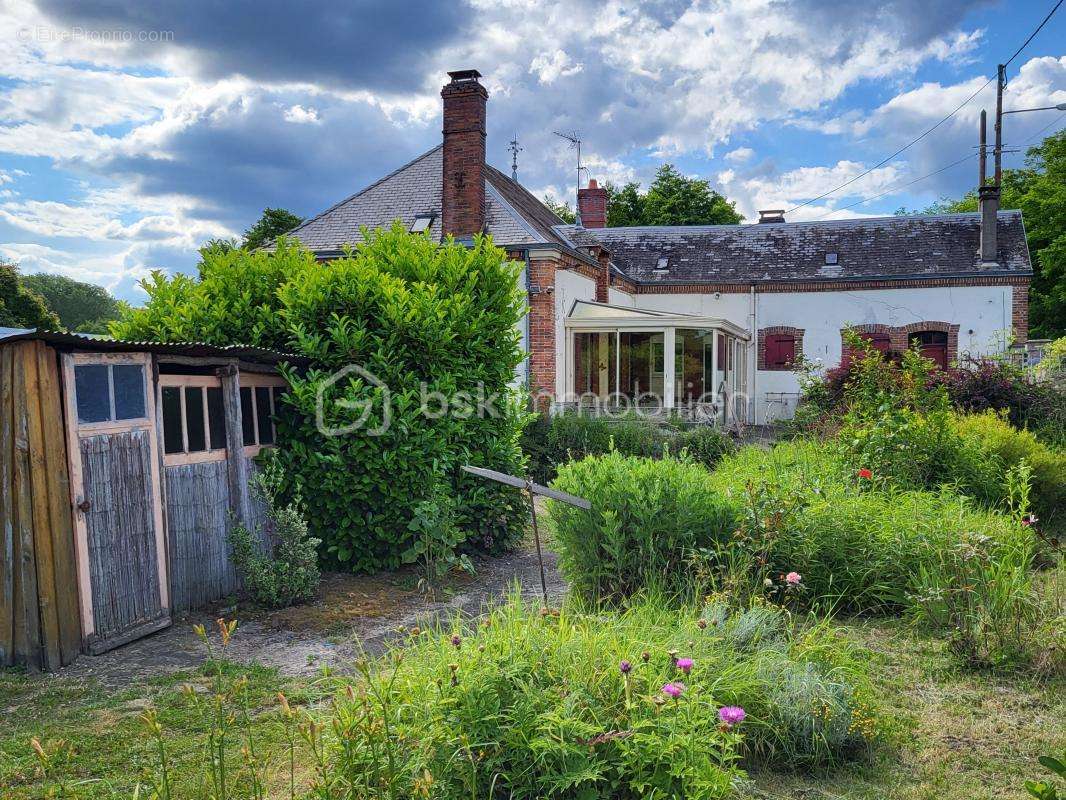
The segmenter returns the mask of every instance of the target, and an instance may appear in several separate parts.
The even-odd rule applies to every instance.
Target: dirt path
[[[100,656],[85,655],[59,673],[62,677],[93,678],[112,686],[139,682],[156,675],[193,668],[203,663],[206,652],[191,627],[199,621],[212,628],[216,617],[237,618],[240,625],[226,653],[227,659],[278,668],[284,674],[311,675],[325,666],[344,672],[361,653],[378,654],[397,630],[458,613],[473,615],[507,595],[517,582],[526,597],[535,598],[540,596],[540,578],[535,551],[524,547],[500,557],[476,559],[476,575],[460,578],[439,597],[428,598],[414,588],[415,579],[410,573],[358,576],[330,573],[324,575],[320,598],[312,604],[271,612],[235,607],[213,609],[214,613],[175,620],[170,628]],[[565,586],[558,572],[554,553],[544,553],[549,596],[554,603],[564,595]]]

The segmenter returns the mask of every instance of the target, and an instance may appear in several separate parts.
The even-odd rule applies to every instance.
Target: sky
[[[198,247],[210,238],[238,236],[268,207],[284,207],[303,217],[314,215],[441,142],[440,88],[448,70],[477,68],[488,90],[488,161],[510,173],[508,142],[519,137],[519,178],[533,193],[572,200],[575,190],[575,153],[552,131],[578,131],[588,175],[601,181],[649,183],[663,161],[707,180],[753,222],[761,208],[789,208],[788,221],[886,214],[963,194],[977,185],[976,149],[980,108],[995,109],[994,81],[934,133],[828,198],[813,199],[866,171],[929,128],[988,81],[1045,17],[1055,0],[984,2],[929,0],[847,3],[822,0],[655,0],[646,3],[453,0],[441,3],[309,0],[298,5],[274,0],[0,0],[0,256],[18,262],[25,273],[52,272],[99,284],[135,304],[146,299],[138,284],[152,270],[195,272]],[[1066,6],[1009,65],[1005,109],[1066,103]],[[1021,166],[1026,148],[1066,125],[1066,112],[1046,111],[1007,116],[1004,128],[1005,166]]]

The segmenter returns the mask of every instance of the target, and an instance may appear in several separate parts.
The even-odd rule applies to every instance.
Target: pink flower
[[[726,727],[731,727],[743,721],[746,717],[746,713],[742,707],[736,706],[726,706],[719,709],[718,714],[720,720]]]
[[[1032,525],[1038,521],[1037,515],[1033,514],[1026,514],[1021,520],[1021,524],[1028,526]]]
[[[802,578],[800,574],[794,571],[788,573],[785,577],[786,583],[792,586],[796,586],[800,584]]]
[[[689,674],[693,666],[693,660],[690,658],[679,658],[676,662],[676,667],[686,674]]]
[[[870,480],[873,476],[872,471],[867,468],[862,468],[858,470],[858,477],[863,479]]]
[[[685,688],[683,684],[679,682],[672,682],[664,685],[661,690],[663,694],[665,694],[675,699],[681,696]]]

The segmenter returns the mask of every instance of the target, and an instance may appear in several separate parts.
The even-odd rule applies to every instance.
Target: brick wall
[[[485,181],[484,176],[487,90],[473,77],[463,79],[455,78],[442,88],[443,108],[443,156],[442,225],[444,233],[457,237],[470,236],[483,230],[485,225]],[[455,73],[462,76],[469,73]]]
[[[1029,282],[1027,281],[1023,284],[1014,285],[1012,293],[1012,325],[1015,344],[1023,344],[1028,340],[1029,292]]]
[[[555,395],[556,374],[555,351],[555,328],[556,322],[554,293],[546,290],[555,286],[555,276],[558,266],[555,260],[537,259],[530,261],[529,267],[531,284],[540,290],[529,297],[530,365],[530,389],[534,396],[542,395],[544,399],[537,404],[542,407],[547,404],[547,398]]]
[[[897,327],[878,324],[853,325],[850,329],[862,333],[876,333],[887,334],[890,339],[890,351],[900,353],[910,348],[910,334],[926,331],[935,331],[947,333],[947,358],[949,362],[958,361],[958,343],[959,325],[940,321],[921,321]],[[841,330],[842,352],[842,363],[848,360],[852,354],[852,350],[847,344],[844,338],[845,332],[849,329],[845,328]]]

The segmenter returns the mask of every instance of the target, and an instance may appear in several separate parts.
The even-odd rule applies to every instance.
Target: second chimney
[[[590,179],[588,187],[578,190],[578,211],[582,226],[586,228],[606,228],[607,214],[607,192],[605,188],[599,187],[595,179]]]
[[[999,197],[999,188],[991,185],[984,185],[979,188],[980,237],[979,256],[982,264],[993,264],[998,262],[998,249],[997,236]]]
[[[784,223],[785,221],[784,217],[785,211],[782,209],[776,209],[772,210],[760,210],[759,213],[760,214],[759,223],[763,224],[770,223]]]
[[[448,72],[451,81],[440,91],[443,101],[443,154],[442,225],[444,234],[465,239],[482,232],[485,226],[485,174],[487,89],[479,83],[480,74],[476,69]]]

